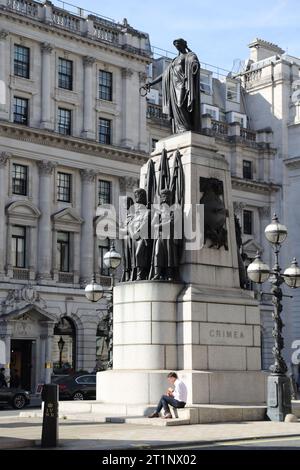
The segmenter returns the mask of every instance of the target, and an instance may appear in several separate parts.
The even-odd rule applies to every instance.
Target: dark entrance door
[[[11,370],[12,376],[14,373],[19,376],[20,380],[20,386],[26,390],[31,390],[31,381],[32,359],[32,340],[11,340]]]

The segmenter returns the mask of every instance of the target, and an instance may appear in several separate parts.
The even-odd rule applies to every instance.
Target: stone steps
[[[171,406],[172,419],[159,419],[155,418],[151,419],[147,418],[148,414],[154,411],[155,406],[141,405],[106,404],[89,401],[80,402],[76,401],[64,401],[59,403],[59,415],[60,419],[100,422],[125,422],[129,424],[136,424],[160,426],[170,426],[188,424],[199,424],[252,421],[261,421],[266,419],[266,407],[263,405],[213,405],[209,404],[201,405],[193,405],[180,409],[173,409]],[[42,417],[42,411],[31,410],[33,411],[20,412],[20,416],[25,417]],[[300,401],[299,403],[299,415],[300,413]]]

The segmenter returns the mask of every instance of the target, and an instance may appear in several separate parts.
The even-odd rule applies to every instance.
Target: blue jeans
[[[167,395],[163,395],[160,400],[157,407],[156,411],[158,414],[161,410],[163,408],[166,413],[170,413],[170,410],[169,405],[173,406],[175,408],[184,408],[184,407],[186,403],[181,401],[179,401],[172,397]]]

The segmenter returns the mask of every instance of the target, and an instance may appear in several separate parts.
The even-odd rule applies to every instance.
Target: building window
[[[252,179],[253,177],[253,172],[252,161],[244,160],[243,160],[243,178],[248,179]]]
[[[231,101],[238,102],[240,101],[240,86],[239,82],[229,81],[227,81],[226,84],[226,99]]]
[[[16,123],[26,125],[28,124],[28,99],[18,97],[14,97],[14,115],[13,119],[15,124]]]
[[[111,182],[109,181],[103,180],[99,180],[98,183],[98,205],[109,204],[111,203]]]
[[[26,227],[18,226],[12,226],[12,263],[13,267],[20,268],[26,268]]]
[[[67,173],[59,172],[57,174],[57,200],[63,202],[71,202],[71,195],[72,179],[72,175]]]
[[[112,73],[101,70],[99,70],[99,99],[110,101],[112,101]]]
[[[28,167],[23,165],[15,164],[14,162],[12,172],[12,193],[14,194],[27,196],[28,176]]]
[[[252,235],[253,233],[253,212],[249,210],[244,210],[243,213],[243,233],[246,235]]]
[[[30,73],[30,49],[26,47],[18,45],[14,45],[14,75],[20,77],[24,78],[29,79]]]
[[[211,74],[204,71],[200,71],[200,88],[201,92],[205,93],[210,95],[212,90],[212,76]]]
[[[105,254],[109,251],[109,244],[108,240],[104,240],[101,245],[98,246],[98,263],[100,271],[100,274],[104,276],[109,276],[110,272],[109,273],[109,268],[107,268],[104,262],[104,258]]]
[[[155,150],[156,144],[158,141],[158,139],[152,139],[151,144],[152,152]]]
[[[73,88],[73,62],[69,60],[61,58],[59,58],[58,77],[58,84],[59,88],[67,89],[68,90],[72,90]]]
[[[219,108],[217,107],[205,104],[203,104],[202,107],[202,114],[209,114],[213,120],[219,121]]]
[[[106,119],[100,118],[99,119],[99,142],[105,144],[110,144],[111,142],[111,121]]]
[[[244,114],[237,113],[231,112],[229,114],[230,118],[230,122],[235,122],[239,123],[242,128],[247,128],[247,116]]]
[[[68,232],[57,232],[57,246],[58,256],[59,258],[58,263],[59,271],[62,272],[70,272],[70,233]]]
[[[71,110],[60,108],[58,108],[58,131],[60,134],[67,135],[71,135]]]

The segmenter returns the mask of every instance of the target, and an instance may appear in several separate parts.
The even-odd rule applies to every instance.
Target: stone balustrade
[[[91,14],[83,9],[77,7],[77,12],[71,12],[64,8],[65,4],[66,6],[76,8],[76,7],[68,3],[62,3],[62,7],[58,7],[47,0],[43,3],[31,0],[0,0],[0,9],[9,10],[15,13],[30,17],[44,23],[58,27],[89,38],[93,40],[107,43],[134,54],[142,55],[147,57],[151,57],[151,48],[150,50],[148,35],[136,30],[126,23],[122,24],[98,15]]]
[[[202,117],[202,125],[203,133],[207,135],[218,136],[227,139],[244,141],[250,143],[257,143],[257,132],[252,130],[241,127],[240,122],[229,123],[222,121],[213,120],[209,114],[203,114]],[[168,116],[162,113],[162,107],[159,105],[148,103],[147,106],[147,118],[155,121],[159,120],[163,123],[168,123]]]

